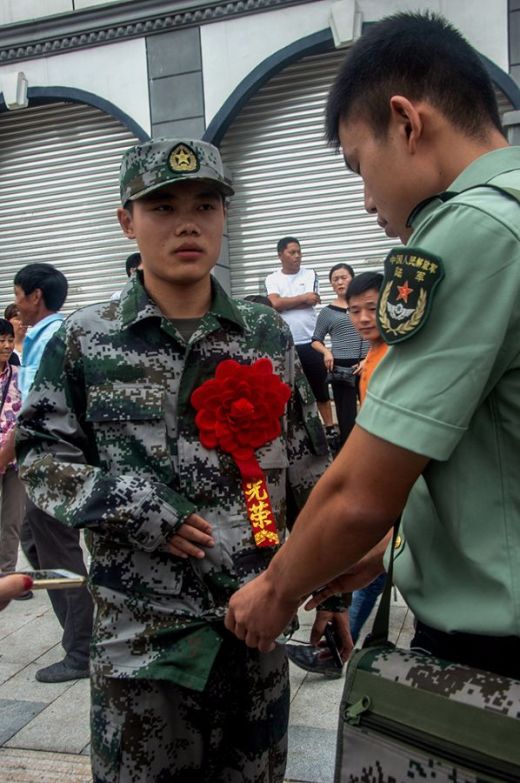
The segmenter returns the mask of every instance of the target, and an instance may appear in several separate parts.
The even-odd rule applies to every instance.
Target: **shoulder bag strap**
[[[396,545],[401,518],[399,517],[394,524],[389,566],[387,572],[385,585],[376,614],[371,631],[366,638],[363,644],[363,648],[383,645],[392,646],[394,645],[388,641],[391,599],[391,594],[393,582],[393,573],[394,553]]]
[[[1,415],[6,400],[10,385],[12,377],[12,366],[8,363],[9,370],[7,379],[4,385],[2,392],[2,398],[0,404],[0,415]]]

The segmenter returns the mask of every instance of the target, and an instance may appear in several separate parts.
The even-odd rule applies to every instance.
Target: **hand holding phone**
[[[340,644],[335,633],[333,624],[329,621],[325,628],[324,635],[331,655],[334,662],[339,668],[343,668],[343,661],[340,652]]]

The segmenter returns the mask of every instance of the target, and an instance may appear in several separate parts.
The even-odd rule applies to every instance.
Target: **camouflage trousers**
[[[92,678],[91,693],[92,698],[91,715],[93,783],[282,783],[286,766],[289,693],[287,662],[284,651],[279,647],[267,655],[248,649],[242,642],[226,636],[213,668],[205,690],[200,693],[164,680],[107,678],[95,673]]]

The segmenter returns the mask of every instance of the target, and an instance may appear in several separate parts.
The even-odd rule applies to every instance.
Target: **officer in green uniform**
[[[341,147],[347,166],[364,179],[366,205],[389,235],[395,231],[406,244],[391,251],[385,263],[385,277],[378,305],[378,322],[389,350],[375,372],[355,428],[341,454],[315,488],[297,522],[294,533],[263,574],[232,598],[226,625],[250,645],[267,651],[280,626],[310,591],[329,582],[327,590],[357,588],[381,569],[381,541],[404,507],[402,543],[395,562],[395,580],[419,622],[414,645],[451,660],[520,678],[520,473],[520,148],[509,147],[502,131],[492,84],[474,51],[454,28],[437,15],[402,13],[374,25],[350,50],[329,95],[326,128],[330,142]]]
[[[83,308],[72,315],[49,344],[19,422],[18,452],[29,493],[38,506],[70,526],[86,528],[92,558],[90,585],[96,605],[92,658],[92,754],[94,783],[218,782],[282,782],[285,768],[289,696],[286,659],[281,645],[268,654],[250,650],[224,629],[223,619],[230,594],[266,567],[285,534],[289,486],[292,503],[300,507],[329,462],[325,438],[314,399],[297,359],[289,331],[273,309],[230,298],[210,274],[219,257],[227,199],[233,192],[215,147],[196,140],[176,139],[153,141],[128,149],[122,160],[120,224],[128,238],[137,239],[143,266],[123,290],[120,300]],[[349,640],[343,613],[332,615],[347,652]],[[330,613],[321,611],[318,622],[321,633]]]

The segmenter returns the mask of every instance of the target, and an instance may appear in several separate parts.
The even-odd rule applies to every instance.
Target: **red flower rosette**
[[[208,449],[219,448],[232,456],[242,476],[242,484],[249,518],[257,546],[273,546],[279,543],[276,525],[269,498],[265,477],[255,455],[255,450],[279,436],[281,432],[281,418],[292,391],[273,371],[270,359],[262,358],[249,365],[243,365],[231,359],[222,361],[216,368],[215,377],[205,382],[192,393],[191,402],[197,413],[195,418],[201,444]]]

